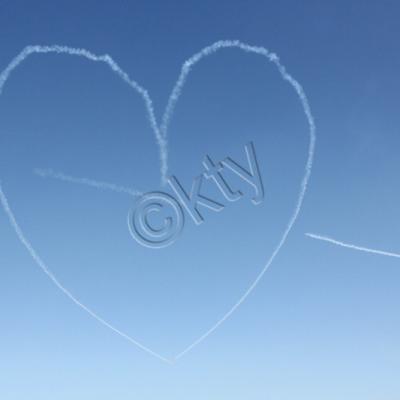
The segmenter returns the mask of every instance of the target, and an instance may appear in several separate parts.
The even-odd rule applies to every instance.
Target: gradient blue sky
[[[150,91],[159,118],[184,60],[203,47],[221,39],[237,39],[275,51],[291,73],[305,87],[317,125],[318,140],[312,177],[300,216],[286,244],[256,290],[226,323],[172,367],[146,354],[96,322],[61,293],[38,268],[18,240],[4,213],[0,212],[0,398],[9,400],[88,399],[195,400],[288,399],[395,400],[400,397],[399,295],[400,261],[347,250],[305,238],[304,232],[326,233],[344,241],[400,253],[399,126],[400,60],[398,43],[400,7],[396,1],[308,1],[184,2],[138,1],[30,2],[17,0],[0,2],[1,70],[27,44],[58,44],[86,48],[98,54],[108,53],[135,79]],[[34,55],[12,75],[0,99],[0,163],[2,184],[23,230],[54,273],[81,300],[110,322],[168,358],[181,351],[214,323],[229,309],[260,271],[279,238],[293,208],[305,160],[308,141],[306,121],[293,90],[281,80],[275,68],[258,57],[229,49],[202,62],[193,72],[178,105],[170,130],[170,170],[188,186],[192,178],[202,172],[201,161],[206,153],[218,160],[228,156],[244,163],[244,143],[253,139],[263,174],[266,202],[255,208],[246,196],[220,213],[205,212],[206,223],[196,228],[188,218],[182,237],[170,248],[158,251],[141,248],[129,235],[125,219],[133,203],[128,196],[36,177],[33,168],[50,168],[75,176],[102,180],[147,191],[159,189],[158,154],[141,99],[103,66],[67,56]]]

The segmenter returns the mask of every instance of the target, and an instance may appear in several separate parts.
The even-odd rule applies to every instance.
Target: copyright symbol
[[[160,248],[168,246],[174,242],[182,230],[184,225],[184,214],[178,201],[168,194],[163,192],[151,192],[143,195],[138,201],[134,209],[129,214],[128,220],[130,232],[137,242],[147,247],[154,248]]]

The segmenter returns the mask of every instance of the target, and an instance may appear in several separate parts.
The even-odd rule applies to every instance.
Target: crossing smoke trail
[[[400,254],[384,251],[373,249],[352,244],[343,242],[337,240],[326,236],[322,236],[317,234],[307,233],[305,233],[305,235],[311,238],[318,240],[323,241],[342,247],[350,249],[364,252],[372,254],[381,255],[391,257],[400,258]]]
[[[307,97],[301,85],[288,73],[275,54],[262,47],[251,46],[236,40],[226,40],[217,42],[205,48],[184,62],[178,79],[174,86],[168,101],[160,126],[158,126],[154,113],[152,101],[146,90],[132,80],[128,76],[108,55],[98,56],[84,49],[78,49],[61,46],[28,46],[18,55],[0,75],[0,94],[11,72],[31,54],[38,53],[62,53],[81,56],[93,61],[106,63],[119,76],[142,96],[144,100],[149,120],[159,147],[161,164],[160,169],[162,182],[166,183],[167,171],[167,131],[177,102],[181,94],[189,73],[199,61],[226,48],[235,48],[246,52],[262,56],[275,65],[283,80],[290,84],[299,98],[309,126],[309,138],[308,157],[305,165],[304,172],[295,206],[289,221],[275,249],[265,265],[252,284],[226,314],[208,330],[180,353],[174,357],[176,361],[204,340],[232,315],[256,287],[272,263],[284,244],[299,214],[303,202],[311,172],[315,150],[316,136],[316,128]],[[114,328],[76,300],[67,290],[62,287],[46,267],[22,233],[8,204],[6,197],[0,187],[0,199],[4,209],[13,227],[22,243],[42,270],[47,274],[54,283],[78,305],[103,324],[149,353],[164,361],[168,360],[146,348],[122,332]]]
[[[56,286],[59,289],[71,300],[79,307],[85,311],[96,320],[103,325],[146,352],[167,363],[171,363],[171,361],[161,356],[143,345],[126,334],[111,325],[82,303],[62,285],[46,265],[36,252],[31,244],[26,238],[16,220],[12,212],[7,199],[3,191],[1,183],[0,184],[0,201],[8,217],[11,224],[19,239],[26,248],[33,259],[41,269]]]
[[[35,174],[43,178],[51,178],[56,179],[67,182],[77,184],[87,185],[95,188],[105,190],[109,190],[121,193],[125,193],[135,197],[141,196],[143,193],[133,189],[120,186],[110,183],[99,181],[94,180],[86,178],[79,178],[64,174],[65,173],[56,172],[50,169],[37,169],[33,170]]]

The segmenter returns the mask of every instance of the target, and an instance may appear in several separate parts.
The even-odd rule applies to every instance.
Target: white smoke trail
[[[236,40],[219,41],[203,49],[185,61],[182,67],[180,75],[173,89],[168,101],[162,120],[160,131],[165,140],[165,146],[167,146],[167,135],[168,127],[174,111],[177,102],[181,94],[189,73],[195,64],[207,57],[225,48],[235,48],[248,53],[253,53],[264,57],[276,66],[282,78],[292,86],[299,98],[306,116],[309,127],[309,139],[308,158],[305,167],[304,175],[301,183],[296,205],[288,224],[281,238],[271,256],[253,283],[227,313],[208,330],[201,336],[176,356],[175,360],[180,358],[204,340],[211,334],[234,313],[256,287],[270,266],[285,242],[299,214],[311,173],[314,155],[316,138],[315,130],[316,131],[314,119],[309,104],[308,100],[302,87],[291,75],[287,73],[285,67],[281,64],[277,55],[268,51],[267,48],[251,46]]]
[[[59,46],[28,46],[18,55],[0,75],[0,94],[11,72],[31,54],[36,53],[46,53],[51,52],[82,56],[93,61],[105,62],[118,75],[142,96],[145,102],[148,116],[160,150],[161,172],[161,180],[165,184],[167,175],[167,132],[170,121],[177,102],[180,96],[188,75],[193,66],[201,60],[225,48],[236,48],[245,52],[261,55],[276,66],[282,78],[292,86],[299,98],[309,126],[309,139],[308,156],[299,192],[294,210],[279,242],[266,264],[253,283],[227,313],[206,332],[175,357],[176,361],[204,340],[234,313],[256,287],[270,266],[284,244],[299,214],[311,173],[316,141],[315,125],[308,100],[301,85],[288,73],[275,54],[262,47],[256,47],[237,41],[219,41],[205,48],[190,58],[183,64],[180,75],[169,98],[162,120],[161,126],[158,127],[154,113],[152,102],[146,90],[130,79],[108,55],[98,56],[86,50]],[[17,224],[3,192],[0,193],[3,206],[19,238],[42,269],[49,272],[26,239]],[[73,301],[95,318],[111,329],[146,351],[165,361],[167,360],[136,342],[125,334],[117,330],[105,321],[98,317],[83,305],[76,301],[73,296],[69,296]],[[69,293],[58,284],[53,275],[48,275],[65,294]]]
[[[156,141],[160,150],[160,159],[162,176],[165,176],[167,172],[167,160],[166,147],[164,139],[160,133],[154,111],[153,103],[147,91],[135,81],[131,79],[127,73],[121,69],[117,63],[107,54],[101,55],[97,55],[85,49],[56,45],[46,46],[36,45],[32,45],[24,48],[10,63],[0,75],[0,95],[2,94],[4,86],[9,78],[12,72],[30,56],[34,54],[44,54],[48,53],[65,54],[72,56],[77,56],[82,57],[94,62],[104,63],[109,66],[112,71],[140,95],[144,101],[147,114],[152,129],[155,135]]]
[[[133,189],[121,186],[116,185],[112,183],[103,182],[90,179],[86,178],[73,177],[60,172],[56,172],[50,169],[39,169],[37,168],[33,170],[35,174],[43,178],[52,178],[71,183],[91,186],[92,187],[103,190],[109,190],[121,193],[125,193],[135,197],[141,196],[143,193]]]
[[[342,247],[350,249],[364,252],[372,254],[381,255],[391,257],[400,258],[400,254],[364,247],[352,244],[339,241],[335,239],[329,237],[316,234],[309,233],[305,233],[305,235],[309,237],[314,239],[323,241]]]
[[[103,325],[146,352],[159,359],[170,364],[173,363],[172,362],[143,345],[131,337],[116,328],[100,317],[94,312],[82,303],[61,284],[39,256],[23,233],[12,212],[7,199],[3,191],[1,183],[0,184],[0,201],[13,228],[22,244],[25,246],[31,256],[40,268],[55,285],[59,289],[71,300],[78,306]]]

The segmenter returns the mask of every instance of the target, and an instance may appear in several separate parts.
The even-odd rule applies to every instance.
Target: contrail
[[[317,234],[308,233],[304,234],[309,237],[314,239],[323,241],[342,247],[350,249],[364,252],[372,254],[381,255],[391,257],[400,258],[400,254],[364,247],[348,243],[342,242],[332,238],[326,236],[322,236]]]
[[[76,184],[87,185],[99,189],[105,190],[109,190],[121,193],[125,193],[135,197],[141,196],[143,193],[133,189],[121,186],[116,185],[112,183],[103,182],[90,179],[86,178],[73,177],[60,172],[56,172],[50,169],[41,169],[37,168],[33,170],[35,174],[43,178],[51,178],[56,179],[67,182]]]
[[[211,45],[204,48],[200,51],[192,56],[183,63],[179,77],[169,97],[160,128],[160,132],[165,139],[165,144],[167,147],[167,133],[170,121],[173,115],[177,103],[180,97],[188,76],[191,70],[198,62],[207,57],[214,54],[223,49],[228,48],[235,48],[245,52],[252,53],[263,56],[270,62],[274,63],[278,69],[283,79],[288,81],[294,88],[301,101],[308,120],[313,126],[315,132],[315,126],[314,121],[307,98],[300,84],[291,76],[287,73],[285,68],[280,62],[279,58],[276,54],[261,46],[252,46],[237,40],[222,40],[216,42]]]
[[[153,103],[146,89],[130,78],[128,74],[120,68],[118,64],[107,54],[101,55],[97,55],[85,49],[56,45],[47,46],[35,45],[31,45],[26,47],[14,58],[0,75],[0,95],[2,94],[4,86],[9,78],[12,72],[30,56],[34,54],[44,54],[49,53],[64,54],[82,57],[94,62],[104,63],[120,78],[140,95],[144,101],[148,119],[155,136],[160,153],[161,173],[162,177],[165,177],[167,173],[167,148],[164,139],[160,133],[154,111]]]
[[[173,362],[167,359],[143,345],[131,337],[116,328],[100,317],[93,311],[82,303],[68,290],[62,285],[46,265],[44,261],[39,256],[23,233],[11,210],[7,199],[3,191],[1,183],[0,184],[0,201],[12,226],[18,237],[36,263],[47,276],[56,286],[59,289],[71,300],[78,306],[103,325],[146,352],[159,359],[170,364]]]
[[[195,65],[205,58],[216,53],[221,50],[227,48],[235,48],[243,51],[247,53],[253,53],[264,57],[268,62],[272,62],[277,68],[283,80],[287,81],[295,91],[300,100],[304,112],[309,126],[309,139],[308,158],[305,167],[304,175],[301,183],[296,205],[288,224],[277,246],[266,264],[252,284],[226,314],[201,336],[175,357],[175,360],[179,359],[208,337],[212,333],[234,313],[256,287],[270,266],[284,244],[299,214],[303,201],[311,173],[315,149],[316,137],[316,129],[314,120],[308,100],[302,86],[287,72],[285,67],[281,64],[277,55],[262,47],[251,46],[237,40],[223,40],[206,47],[185,61],[181,69],[180,75],[169,97],[165,111],[163,115],[160,132],[165,140],[165,146],[167,146],[167,137],[168,127],[177,103],[187,79],[188,74]]]
[[[160,126],[158,126],[153,107],[152,101],[147,91],[130,78],[113,60],[109,55],[98,56],[84,49],[79,49],[56,45],[52,46],[28,46],[18,55],[0,75],[0,94],[11,72],[18,66],[30,55],[36,53],[63,53],[81,56],[93,61],[106,63],[116,74],[141,95],[144,100],[151,127],[155,135],[160,154],[160,168],[162,184],[167,181],[168,152],[167,145],[168,127],[177,102],[181,94],[189,73],[194,66],[201,60],[226,48],[235,48],[248,53],[252,53],[262,56],[268,61],[275,65],[283,80],[290,84],[299,98],[309,126],[309,138],[308,155],[294,210],[288,223],[275,249],[265,265],[252,284],[226,314],[201,336],[176,356],[175,360],[180,358],[204,340],[234,313],[256,287],[272,263],[284,244],[299,214],[305,195],[312,168],[316,141],[316,129],[314,119],[310,109],[309,102],[300,83],[291,76],[280,62],[276,54],[269,52],[266,48],[251,46],[236,40],[224,40],[215,43],[205,48],[184,62],[179,76],[169,97],[165,111]],[[17,224],[3,192],[1,191],[1,201],[13,227],[19,238],[36,262],[61,290],[65,293],[78,305],[103,324],[149,353],[165,361],[169,361],[148,349],[100,318],[90,310],[80,303],[62,287],[46,267],[22,233]]]

